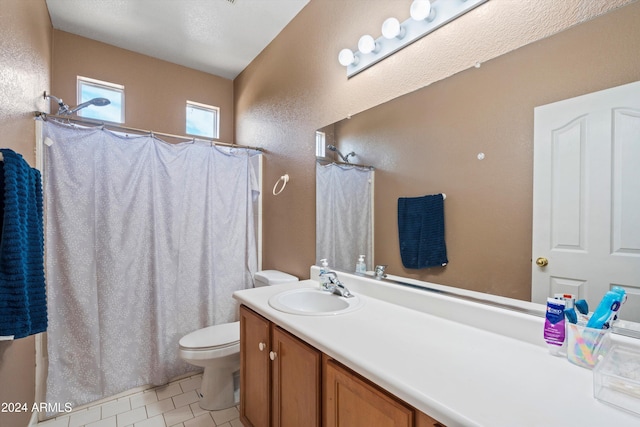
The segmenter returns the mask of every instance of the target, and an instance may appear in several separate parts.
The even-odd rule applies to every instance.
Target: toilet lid
[[[202,348],[223,347],[235,344],[239,341],[240,329],[239,322],[235,322],[231,323],[221,324],[203,328],[190,333],[181,338],[179,342],[179,345],[184,348]]]

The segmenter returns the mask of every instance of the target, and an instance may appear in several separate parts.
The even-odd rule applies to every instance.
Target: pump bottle
[[[320,284],[320,289],[324,289],[326,288],[329,281],[325,274],[329,272],[330,271],[328,265],[327,259],[321,259],[320,278],[319,276]]]
[[[364,259],[365,257],[365,255],[360,255],[358,260],[356,264],[356,267],[355,272],[358,274],[365,274],[366,272],[366,264]]]

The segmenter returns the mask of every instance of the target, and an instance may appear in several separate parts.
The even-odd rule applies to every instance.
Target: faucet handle
[[[375,276],[377,279],[381,279],[386,277],[387,276],[385,272],[385,271],[388,266],[389,265],[376,265],[375,270]]]

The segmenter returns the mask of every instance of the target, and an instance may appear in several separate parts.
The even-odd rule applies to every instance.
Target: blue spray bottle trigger
[[[589,313],[589,309],[586,300],[582,299],[580,300],[575,301],[575,306],[576,308],[581,314],[586,315]]]
[[[619,310],[621,303],[625,297],[625,293],[623,289],[620,288],[607,292],[601,301],[587,324],[587,328],[602,329],[604,326],[615,314]]]
[[[572,308],[568,308],[564,310],[564,312],[565,316],[570,323],[575,324],[577,323],[577,315],[574,309]]]

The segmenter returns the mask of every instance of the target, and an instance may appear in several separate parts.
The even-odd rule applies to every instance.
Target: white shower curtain
[[[316,264],[320,266],[320,259],[327,258],[330,268],[354,272],[359,255],[363,254],[369,270],[373,270],[373,189],[374,171],[367,168],[352,166],[340,165],[332,163],[327,165],[316,164]]]
[[[197,143],[169,144],[149,136],[126,137],[106,130],[73,127],[48,121],[44,124],[45,156],[46,266],[49,306],[47,403],[80,405],[142,385],[163,383],[194,368],[179,359],[177,342],[185,334],[205,326],[237,320],[237,308],[231,292],[252,286],[252,275],[258,266],[253,209],[258,187],[251,157],[259,152],[240,149],[223,149]]]

